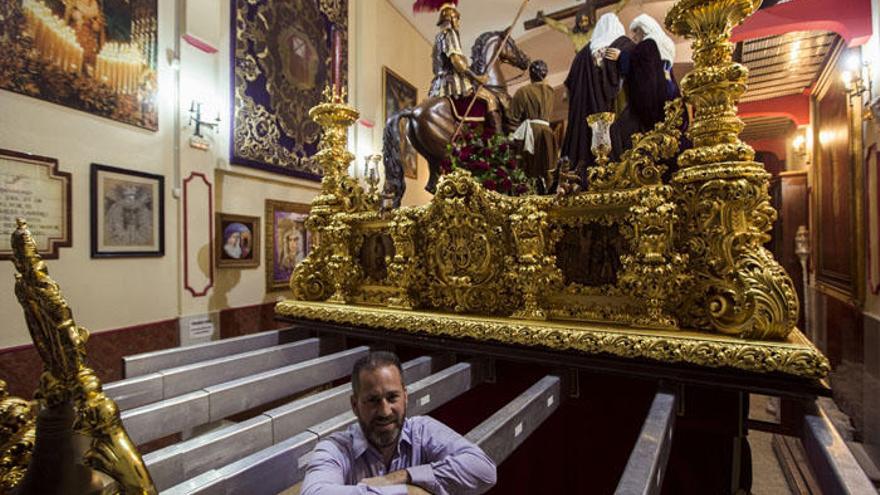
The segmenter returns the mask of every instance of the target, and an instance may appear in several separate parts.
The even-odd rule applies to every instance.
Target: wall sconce
[[[213,121],[202,120],[202,103],[193,100],[189,111],[190,115],[189,124],[195,126],[193,136],[190,137],[190,146],[197,149],[206,150],[210,147],[210,142],[202,135],[202,127],[206,127],[211,130],[216,134],[219,130],[220,118],[219,112]]]
[[[860,58],[854,54],[847,60],[847,69],[843,71],[841,75],[842,81],[847,92],[850,106],[853,107],[853,98],[860,97],[863,105],[863,120],[873,120],[874,116],[871,106],[872,98],[872,67],[868,62],[860,63]],[[867,97],[863,96],[867,93]]]

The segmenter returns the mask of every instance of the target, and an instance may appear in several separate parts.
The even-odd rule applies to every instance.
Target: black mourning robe
[[[591,44],[587,44],[584,48],[580,50],[573,61],[565,84],[568,91],[569,110],[567,127],[561,151],[561,156],[567,156],[583,175],[585,168],[594,165],[594,158],[590,150],[592,135],[586,120],[589,115],[601,112],[613,112],[615,108],[615,100],[621,87],[620,83],[622,76],[619,61],[603,60],[602,65],[598,65],[592,54]],[[621,51],[621,57],[636,46],[627,36],[620,36],[609,46]]]
[[[612,126],[611,131],[614,160],[619,159],[626,150],[632,147],[632,133],[644,133],[653,129],[656,124],[665,118],[664,104],[678,96],[677,85],[673,82],[671,86],[666,77],[666,71],[655,41],[648,39],[638,44],[623,60],[625,88],[627,96],[627,106]]]

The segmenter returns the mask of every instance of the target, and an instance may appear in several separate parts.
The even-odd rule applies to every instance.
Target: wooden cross
[[[580,6],[572,6],[549,14],[545,14],[546,17],[556,20],[563,20],[574,16],[583,11],[590,13],[591,17],[595,19],[596,10],[618,3],[620,0],[586,0],[585,4]],[[540,13],[536,18],[525,21],[524,26],[525,31],[545,25],[545,22],[540,17]]]

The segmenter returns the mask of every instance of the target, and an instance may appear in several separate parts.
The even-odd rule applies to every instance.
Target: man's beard
[[[359,424],[367,439],[372,445],[378,449],[383,449],[395,444],[398,440],[402,430],[403,422],[405,417],[405,413],[398,417],[394,416],[380,420],[374,420],[369,425],[359,419]],[[379,427],[389,424],[389,422],[393,424],[393,427],[387,429]]]

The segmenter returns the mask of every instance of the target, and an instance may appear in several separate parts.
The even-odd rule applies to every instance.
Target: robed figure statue
[[[529,72],[531,83],[517,90],[512,100],[510,112],[513,123],[518,127],[512,136],[516,140],[522,142],[522,165],[526,176],[537,180],[537,189],[539,193],[544,193],[552,180],[550,167],[557,162],[558,147],[549,121],[553,112],[555,94],[553,88],[544,81],[548,71],[547,64],[542,60],[537,60],[530,63]]]
[[[634,44],[625,34],[625,30],[615,13],[607,13],[600,18],[594,31],[591,41],[576,55],[565,83],[568,93],[569,108],[567,129],[560,153],[569,159],[583,178],[586,169],[595,163],[590,150],[592,134],[586,120],[588,116],[595,113],[615,111],[615,102],[621,87],[621,70],[619,64],[621,55],[633,49]]]
[[[613,151],[613,158],[618,159],[628,149],[632,147],[632,134],[637,133],[644,133],[652,130],[657,123],[663,120],[665,103],[680,96],[680,90],[672,74],[672,66],[675,56],[675,43],[652,17],[643,14],[636,18],[631,25],[632,37],[638,43],[631,52],[622,54],[619,60],[623,72],[627,97],[627,106],[613,125],[611,130]]]

